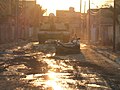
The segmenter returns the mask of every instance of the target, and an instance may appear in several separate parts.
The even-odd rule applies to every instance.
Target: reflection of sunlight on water
[[[10,67],[6,68],[6,71],[2,73],[5,75],[14,75],[12,74],[19,75],[24,75],[24,73],[20,72],[18,72],[18,70],[27,69],[29,68],[27,67],[23,64],[21,64],[19,65],[8,66]]]
[[[75,90],[72,88],[76,88],[73,86],[76,84],[76,80],[70,79],[74,76],[71,76],[71,73],[68,73],[65,71],[70,70],[70,71],[75,69],[72,67],[74,66],[66,65],[67,64],[63,62],[65,61],[59,60],[57,60],[49,58],[43,58],[44,62],[47,63],[48,67],[48,70],[46,71],[49,71],[43,74],[35,74],[27,75],[25,79],[23,80],[27,80],[30,84],[31,85],[35,86],[36,87],[40,87],[44,88],[42,89],[41,90],[45,89],[43,90],[64,90],[62,89],[67,90]],[[48,54],[44,56],[46,57],[51,57],[55,55],[55,53],[51,54]],[[62,70],[66,72],[60,72],[57,70]]]
[[[53,72],[56,68],[60,68],[60,66],[55,63],[57,62],[53,59],[48,59],[46,58],[44,59],[49,66],[49,68],[50,66]]]
[[[47,54],[46,57],[51,57],[52,55],[51,54]]]
[[[53,88],[53,90],[63,90],[62,87],[59,86],[56,81],[52,80],[48,80],[46,83],[46,85],[47,85]]]
[[[54,72],[50,71],[47,72],[49,73],[43,74],[35,74],[27,75],[26,78],[22,79],[25,80],[27,80],[31,82],[28,82],[35,86],[42,86],[42,84],[44,88],[48,88],[51,87],[52,89],[53,90],[63,90],[61,86],[60,88],[60,85],[58,85],[59,78],[58,80],[57,76],[58,74]],[[47,80],[44,79],[44,76],[48,76]],[[51,89],[50,88],[50,90],[51,90]]]
[[[36,87],[40,87],[40,88],[42,87],[43,88],[39,90],[64,90],[62,89],[67,90],[81,90],[80,88],[84,88],[82,90],[86,88],[89,87],[87,88],[101,88],[108,89],[108,87],[100,85],[97,85],[102,82],[100,78],[96,75],[98,74],[92,72],[88,70],[87,69],[86,71],[87,67],[83,68],[79,66],[78,66],[76,71],[69,61],[56,59],[56,60],[52,58],[42,58],[43,62],[41,63],[44,63],[48,66],[42,67],[47,69],[48,70],[42,73],[41,71],[41,74],[35,74],[27,75],[25,76],[27,77],[22,80],[26,80],[29,84],[34,86]],[[48,54],[44,56],[46,57],[50,57],[55,55],[55,53],[51,54]],[[94,84],[94,80],[99,80],[98,84]],[[82,47],[84,47],[87,45],[83,44],[82,43]],[[77,74],[77,78],[76,76]],[[92,80],[92,84],[91,82]],[[93,89],[89,89],[91,90]],[[96,90],[98,89],[94,89]],[[46,68],[47,67],[49,68]]]
[[[56,53],[53,53],[52,56],[55,56]]]
[[[39,42],[35,42],[32,44],[39,44]]]
[[[82,48],[88,46],[85,44],[81,44],[80,48],[81,46]]]
[[[62,90],[62,86],[61,88],[57,83],[57,73],[50,71],[49,70],[48,75],[51,80],[48,80],[46,83],[46,85],[52,87],[53,89],[54,90]]]
[[[48,75],[50,79],[54,80],[58,77],[56,77],[56,73],[55,72],[47,71],[49,72]]]
[[[22,48],[18,46],[17,49],[21,49]]]
[[[46,57],[50,57],[55,56],[55,53],[51,54],[46,54]]]
[[[88,84],[89,87],[101,88],[108,89],[108,87],[95,84]]]
[[[34,75],[32,73],[31,75],[27,75],[25,79],[27,80],[34,79]]]

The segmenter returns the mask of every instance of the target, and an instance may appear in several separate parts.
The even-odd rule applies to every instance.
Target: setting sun
[[[74,7],[75,9],[75,11],[79,12],[80,10],[80,0],[37,0],[37,4],[39,4],[45,9],[47,9],[46,15],[49,15],[49,13],[54,13],[55,15],[56,11],[57,10],[68,10],[70,6],[71,7]],[[91,0],[91,8],[97,8],[97,5],[99,8],[101,4],[102,5],[106,0]],[[89,0],[82,0],[82,13],[84,10],[84,6],[86,2],[86,10],[87,10],[89,6],[88,7],[89,3],[88,5]]]

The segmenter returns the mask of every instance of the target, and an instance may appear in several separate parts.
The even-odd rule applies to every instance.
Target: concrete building
[[[69,28],[69,32],[70,31],[72,36],[76,34],[79,38],[80,36],[80,30],[81,22],[80,24],[81,17],[80,19],[81,13],[79,12],[75,12],[73,7],[70,7],[69,10],[57,10],[56,12],[57,22],[61,22],[66,24]]]
[[[44,13],[44,9],[43,11],[41,6],[40,8],[39,4],[38,6],[35,1],[31,1],[19,0],[0,0],[0,43],[5,43],[14,41],[18,41],[20,39],[28,39],[29,37],[29,31],[32,31],[30,30],[32,29],[29,30],[29,27],[33,26],[33,31],[36,31],[31,33],[33,34],[36,33],[38,27],[39,29],[40,19]],[[36,36],[35,34],[34,36]]]
[[[14,39],[14,37],[12,31],[12,26],[14,22],[14,18],[12,17],[13,13],[12,15],[13,11],[12,6],[13,8],[13,3],[15,3],[15,0],[0,0],[0,43],[3,43],[8,42]]]
[[[89,29],[89,14],[87,14],[87,15],[86,19],[87,17],[86,23],[87,21],[87,31],[86,34],[85,32],[86,36],[89,36],[90,35],[90,40],[92,44],[94,44],[98,43],[100,45],[108,46],[112,46],[113,44],[113,12],[109,9],[111,8],[101,8],[97,10],[94,9],[93,11],[91,8],[90,17],[90,32]],[[119,23],[116,22],[116,43],[117,47],[120,42],[120,27]],[[89,40],[89,38],[87,37],[87,40]]]
[[[103,45],[110,45],[111,44],[112,46],[113,39],[112,41],[113,37],[113,12],[109,9],[111,8],[101,8],[96,15],[97,19],[96,18],[97,23],[96,21],[97,25],[98,31],[99,32],[98,39]]]
[[[21,25],[23,32],[22,30],[23,34],[22,33],[23,36],[22,37],[26,38],[33,37],[34,39],[33,40],[37,39],[37,36],[40,25],[41,19],[44,13],[44,9],[43,11],[42,8],[40,5],[36,4],[36,1],[21,1],[21,2],[23,6],[23,10],[21,12],[20,17]]]
[[[84,34],[85,38],[86,41],[87,39],[89,43],[90,40],[90,42],[95,43],[96,42],[98,38],[97,31],[97,23],[96,19],[99,18],[95,15],[98,13],[99,9],[91,9],[87,11],[86,20],[86,27],[84,31],[85,36]],[[90,15],[89,17],[89,13],[90,11]],[[84,19],[85,19],[85,18],[84,17]],[[89,22],[89,20],[90,20],[90,21]]]

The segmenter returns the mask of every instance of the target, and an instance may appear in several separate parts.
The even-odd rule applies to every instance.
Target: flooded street
[[[55,48],[51,45],[40,45],[37,43],[30,43],[23,46],[19,46],[8,50],[6,54],[0,54],[0,90],[120,90],[120,69],[119,65],[118,65],[108,62],[106,58],[96,53],[90,49],[90,48],[83,44],[81,46],[81,53],[79,54],[64,55],[60,56],[61,55],[55,55]]]

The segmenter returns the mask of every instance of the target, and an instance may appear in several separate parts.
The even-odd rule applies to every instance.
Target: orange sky
[[[74,7],[75,9],[75,11],[80,11],[80,0],[36,0],[37,4],[39,4],[44,8],[42,9],[47,9],[47,11],[45,15],[49,15],[49,13],[54,13],[55,15],[56,11],[57,10],[68,10],[70,6],[71,7]],[[95,8],[98,7],[96,6],[101,7],[102,4],[106,2],[104,1],[112,1],[110,0],[91,0],[91,8]],[[82,13],[84,10],[84,4],[86,1],[86,11],[88,8],[88,1],[90,0],[82,0]]]

